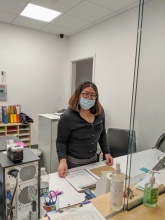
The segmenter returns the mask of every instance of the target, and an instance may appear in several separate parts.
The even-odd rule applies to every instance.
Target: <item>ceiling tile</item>
[[[83,0],[32,0],[29,2],[42,6],[52,9],[53,9],[60,12],[64,13],[72,8],[81,2]]]
[[[66,14],[81,18],[85,20],[87,20],[92,22],[103,17],[108,15],[109,14],[113,12],[113,11],[110,10],[105,8],[91,3],[86,1],[84,1],[82,2],[72,9],[66,13]]]
[[[104,17],[94,22],[93,25],[97,23],[101,23],[101,22],[106,20],[110,18],[119,14],[120,13],[115,12],[111,13],[111,14]]]
[[[66,28],[59,26],[51,24],[49,24],[43,28],[42,27],[42,31],[52,33],[57,34],[61,33],[64,34],[64,35],[69,33],[73,31],[73,29]]]
[[[66,37],[67,36],[71,36],[73,34],[90,27],[105,20],[110,18],[131,8],[136,6],[140,2],[137,0],[0,0],[0,21],[3,22],[24,27],[38,30],[56,34],[64,33]],[[25,7],[29,2],[52,9],[62,12],[62,15],[61,15],[55,19],[51,23],[47,23],[24,17],[19,15],[20,13]],[[145,2],[148,1],[150,0],[145,0]]]
[[[1,11],[7,12],[11,13],[16,14],[20,13],[22,11],[29,1],[27,0],[20,0],[22,1],[18,0],[0,0],[0,7]]]
[[[13,22],[12,24],[17,25],[23,27],[25,27],[33,29],[39,30],[44,27],[47,23],[40,21],[39,21],[32,19],[27,18],[23,16],[18,16]]]
[[[120,13],[128,10],[139,5],[139,2],[136,2],[136,3],[129,5],[117,11]]]
[[[54,24],[59,25],[61,26],[70,28],[75,29],[80,28],[90,23],[91,23],[91,22],[75,17],[68,15],[65,14],[60,16],[52,22],[50,23]]]
[[[117,11],[127,6],[136,2],[139,2],[139,0],[100,0],[102,1],[98,0],[87,0],[90,2],[98,5],[103,6],[107,8],[112,10]]]
[[[93,26],[93,23],[91,23],[83,27],[76,30],[74,30],[71,32],[67,34],[66,35],[66,36],[70,36],[83,30],[85,30]]]
[[[1,11],[0,12],[0,20],[1,22],[10,23],[13,21],[16,16],[16,15],[8,13]]]

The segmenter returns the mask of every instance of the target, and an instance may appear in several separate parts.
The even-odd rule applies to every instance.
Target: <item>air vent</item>
[[[30,180],[34,178],[36,174],[36,166],[34,165],[28,165],[30,166],[25,166],[21,168],[20,173],[20,178],[23,182],[24,181]]]
[[[26,204],[36,199],[37,193],[37,186],[28,186],[24,188],[23,188],[18,197],[19,201],[24,204]]]

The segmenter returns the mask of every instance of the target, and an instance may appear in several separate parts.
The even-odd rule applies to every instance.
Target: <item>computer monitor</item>
[[[158,171],[164,168],[165,168],[165,155],[163,158],[159,160],[159,162],[151,169],[157,171]]]

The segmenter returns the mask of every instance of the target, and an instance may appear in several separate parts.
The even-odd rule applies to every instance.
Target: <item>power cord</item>
[[[8,220],[10,214],[10,220],[12,220],[13,215],[12,206],[14,198],[18,184],[18,174],[19,170],[14,169],[16,170],[11,170],[8,172],[8,176],[9,175],[15,178],[16,178],[16,183],[12,197],[10,202],[9,205],[10,208],[8,213],[7,216],[7,220]]]

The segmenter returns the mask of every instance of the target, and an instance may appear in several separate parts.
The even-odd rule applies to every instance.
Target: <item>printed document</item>
[[[50,220],[83,220],[105,220],[105,219],[101,214],[95,207],[92,203],[90,203],[80,206],[76,205],[69,208],[69,207],[65,210],[62,212],[57,212],[53,213],[53,212],[48,213]]]
[[[84,169],[79,169],[81,170],[71,171],[68,172],[66,177],[65,177],[68,182],[78,191],[82,191],[82,188],[87,187],[91,187],[92,185],[96,186],[95,185],[97,181],[98,180],[94,177]]]

